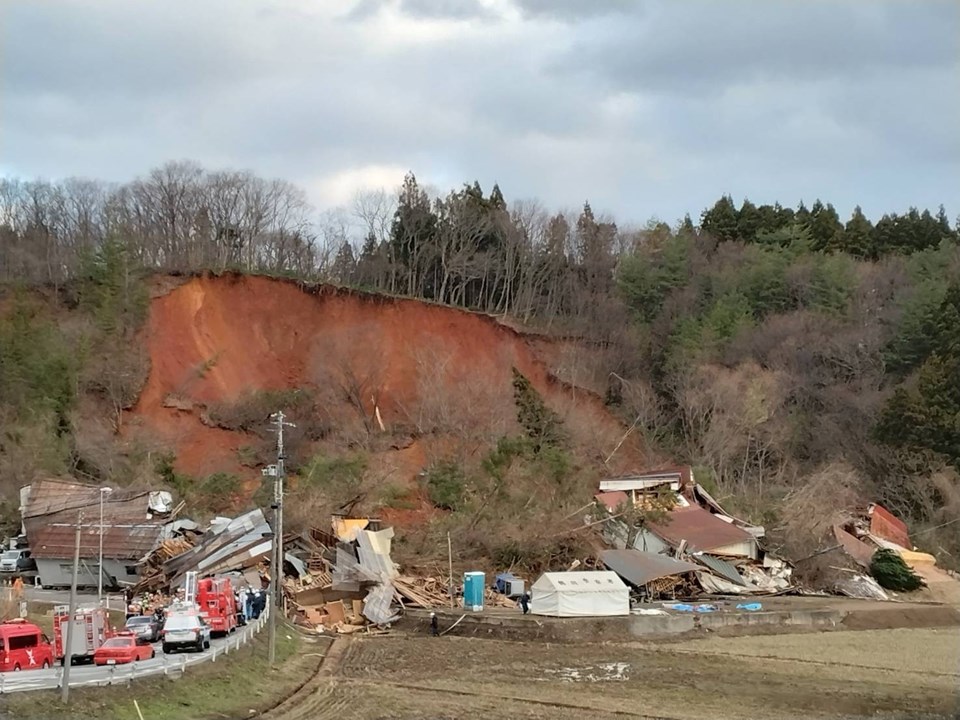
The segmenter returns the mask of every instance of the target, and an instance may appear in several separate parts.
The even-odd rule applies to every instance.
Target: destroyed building
[[[97,587],[101,537],[103,552],[103,586],[108,587],[135,583],[139,576],[138,562],[157,545],[173,513],[171,498],[168,493],[124,490],[101,491],[99,487],[68,480],[44,479],[33,482],[23,494],[25,501],[21,511],[24,529],[35,560],[40,584],[50,587],[69,587],[72,579],[76,532],[79,520],[80,530],[80,560],[78,586]],[[101,525],[101,500],[103,511]]]

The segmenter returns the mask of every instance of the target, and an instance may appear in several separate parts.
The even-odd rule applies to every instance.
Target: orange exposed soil
[[[374,417],[373,394],[387,431],[403,428],[432,438],[459,433],[462,442],[481,446],[508,432],[516,432],[510,369],[515,365],[564,419],[579,451],[592,459],[606,457],[621,438],[625,428],[592,392],[567,386],[553,378],[528,338],[486,316],[410,300],[381,297],[326,287],[305,289],[295,283],[253,276],[195,277],[153,300],[144,337],[152,366],[145,387],[127,422],[133,433],[173,449],[179,469],[197,475],[223,470],[254,476],[257,471],[239,467],[236,450],[249,441],[241,434],[206,426],[199,420],[202,406],[235,401],[251,391],[309,387],[330,400],[332,417],[360,417],[346,402],[336,380],[348,372],[369,379],[363,400],[368,417]],[[410,478],[430,460],[423,444],[418,443],[405,449],[389,451],[377,460],[386,474]],[[634,437],[629,439],[611,461],[611,472],[637,466],[643,460]],[[171,398],[176,398],[178,407],[166,407]]]

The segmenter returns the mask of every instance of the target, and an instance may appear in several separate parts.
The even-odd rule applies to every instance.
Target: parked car
[[[154,658],[156,652],[150,642],[133,633],[123,632],[106,640],[94,653],[94,664],[99,665],[116,665]]]
[[[160,639],[161,633],[161,629],[160,625],[153,616],[133,616],[128,618],[125,624],[126,630],[141,638],[153,643]]]
[[[38,626],[25,620],[15,619],[0,623],[0,672],[50,668],[53,663],[53,650],[49,641]]]
[[[177,611],[171,610],[167,615],[162,634],[162,649],[165,654],[176,650],[187,649],[200,652],[210,647],[211,628],[201,616],[197,610],[183,611]]]
[[[0,557],[0,572],[20,572],[35,571],[37,567],[35,560],[32,559],[30,550],[25,548],[4,551]]]

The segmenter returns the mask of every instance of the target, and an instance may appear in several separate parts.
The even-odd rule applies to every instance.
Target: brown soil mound
[[[224,469],[252,477],[257,471],[239,467],[236,450],[247,442],[242,434],[206,426],[200,419],[203,407],[235,401],[254,391],[310,387],[325,399],[336,422],[356,423],[362,414],[346,400],[352,386],[371,423],[378,408],[387,431],[434,437],[452,437],[481,446],[516,428],[510,368],[516,366],[564,419],[581,456],[602,462],[621,438],[625,429],[594,393],[564,384],[551,376],[530,338],[486,316],[411,300],[389,298],[328,287],[305,288],[293,282],[250,276],[194,277],[153,300],[145,335],[151,366],[148,380],[129,420],[134,434],[172,448],[182,471],[198,475]],[[610,462],[611,472],[635,467],[643,461],[637,438],[630,438]],[[397,450],[389,463],[408,476],[427,460],[421,449]],[[544,338],[534,340],[542,348]]]

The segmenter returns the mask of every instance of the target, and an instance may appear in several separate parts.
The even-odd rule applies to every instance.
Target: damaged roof
[[[622,476],[601,480],[599,486],[600,492],[639,490],[652,489],[665,484],[669,484],[673,490],[680,490],[685,483],[689,482],[690,474],[689,467],[672,467],[629,474]]]
[[[871,504],[867,510],[870,520],[870,534],[894,543],[908,550],[912,548],[909,536],[907,525],[879,504]]]
[[[607,508],[610,512],[614,512],[620,507],[629,503],[629,496],[624,491],[614,491],[612,492],[603,492],[599,493],[594,496],[596,500]]]
[[[756,539],[749,533],[733,524],[725,522],[699,506],[692,505],[688,507],[678,508],[670,512],[666,521],[662,523],[649,523],[650,529],[657,535],[673,545],[679,544],[682,540],[686,540],[690,550],[708,552],[747,542],[756,543]]]
[[[63,480],[44,479],[31,484],[27,501],[23,509],[23,523],[34,559],[60,559],[73,557],[78,516],[82,512],[80,548],[81,557],[91,558],[98,555],[100,544],[100,491],[98,486]],[[149,505],[150,492],[117,489],[103,496],[103,556],[110,559],[125,560],[138,560],[153,549],[159,540],[163,526],[169,519],[169,515],[151,512]]]
[[[604,565],[631,584],[639,587],[659,578],[682,574],[700,570],[699,566],[691,563],[674,559],[667,556],[644,552],[637,550],[627,549],[623,550],[607,550],[601,554],[601,559]]]

